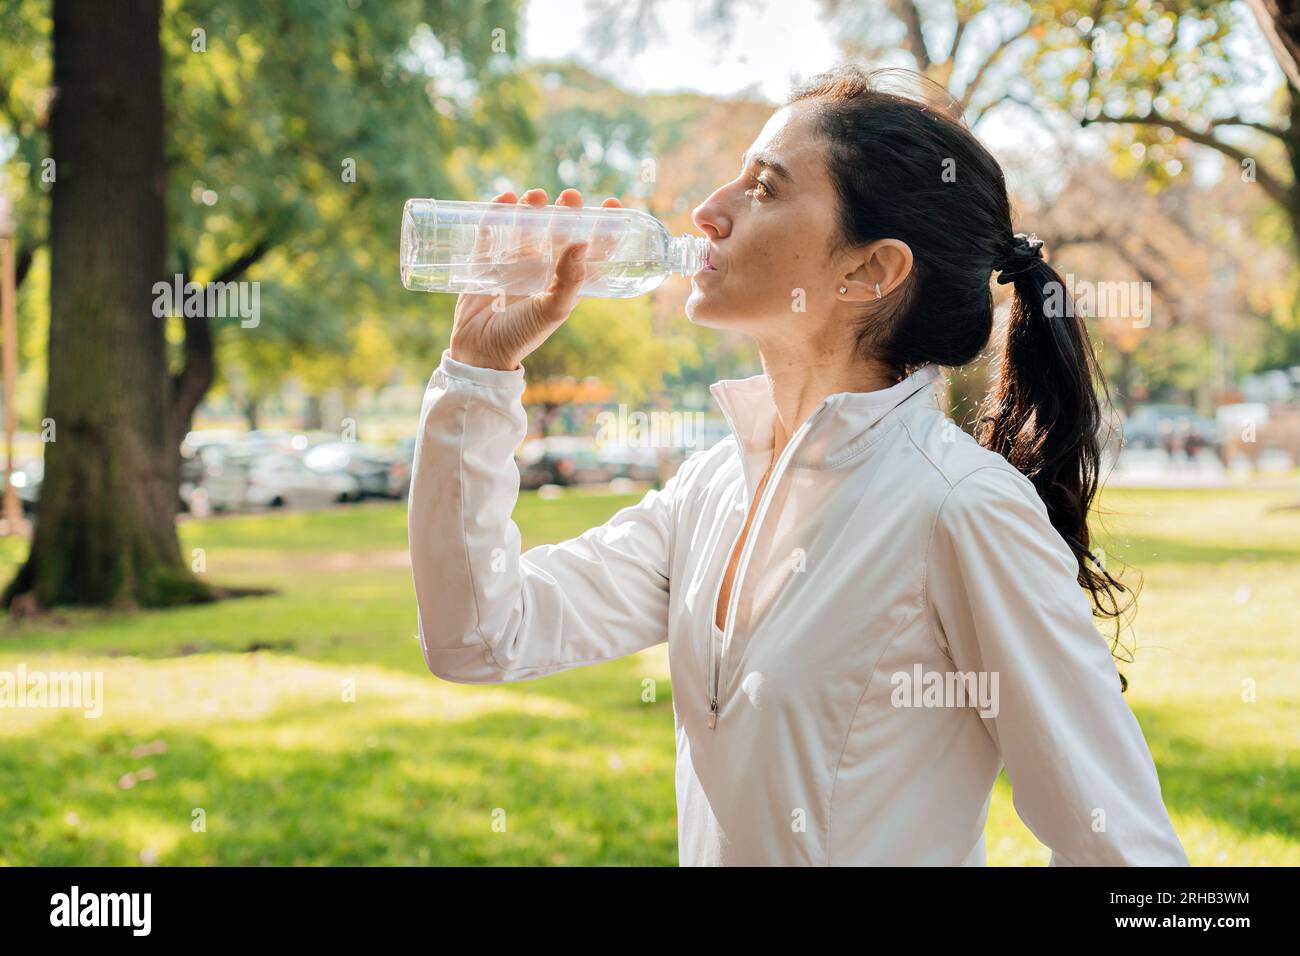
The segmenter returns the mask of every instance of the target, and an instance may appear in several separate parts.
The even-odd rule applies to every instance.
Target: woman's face
[[[692,292],[685,306],[686,315],[696,324],[754,332],[787,330],[792,316],[827,317],[837,300],[837,289],[845,271],[852,271],[849,256],[829,254],[836,235],[835,211],[838,199],[824,166],[822,136],[815,129],[810,101],[801,101],[774,112],[748,150],[739,176],[720,186],[693,211],[693,221],[710,238],[713,270],[692,277]]]

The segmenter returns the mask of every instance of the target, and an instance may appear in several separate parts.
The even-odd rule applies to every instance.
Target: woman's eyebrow
[[[794,178],[786,167],[769,155],[759,152],[751,159],[762,167],[769,168],[790,183],[794,183]],[[742,169],[747,168],[751,160],[748,149],[742,155]]]

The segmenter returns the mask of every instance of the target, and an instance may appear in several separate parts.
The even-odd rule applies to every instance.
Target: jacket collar
[[[811,424],[789,461],[792,467],[831,468],[855,454],[873,441],[879,432],[872,429],[902,404],[937,400],[935,385],[944,379],[940,365],[931,363],[918,368],[898,383],[883,389],[865,392],[839,392],[828,395],[810,415]],[[708,386],[740,448],[747,475],[756,467],[758,478],[766,471],[774,444],[774,422],[776,410],[766,375],[760,374],[742,379],[725,379]],[[757,481],[749,481],[751,492]]]

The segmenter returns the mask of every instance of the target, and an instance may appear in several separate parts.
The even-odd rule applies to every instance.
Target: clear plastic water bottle
[[[589,244],[584,261],[588,275],[579,291],[580,296],[628,298],[651,292],[671,273],[692,276],[707,264],[708,239],[686,235],[672,237],[660,221],[643,211],[627,208],[543,206],[515,203],[479,202],[414,198],[405,203],[401,232],[400,267],[402,282],[406,289],[433,292],[529,295],[545,290],[551,280],[556,260],[568,243],[587,240]]]

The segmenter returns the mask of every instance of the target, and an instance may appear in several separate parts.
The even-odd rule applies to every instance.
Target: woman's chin
[[[684,311],[688,319],[695,324],[708,327],[722,327],[729,324],[728,320],[733,318],[732,311],[719,301],[717,292],[707,293],[695,286],[686,301]]]

